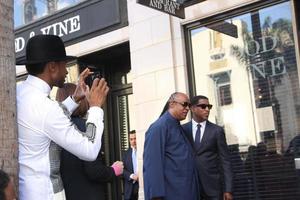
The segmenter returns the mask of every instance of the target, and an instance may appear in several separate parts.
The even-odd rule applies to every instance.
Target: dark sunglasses
[[[208,108],[210,110],[211,109],[213,105],[209,104],[198,104],[194,106],[196,106],[202,108],[200,109],[204,109]]]
[[[172,101],[179,104],[185,108],[190,106],[190,103],[189,102],[185,102],[181,103],[182,102]]]

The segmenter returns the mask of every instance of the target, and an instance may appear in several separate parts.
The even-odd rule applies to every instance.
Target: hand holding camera
[[[97,106],[101,107],[104,103],[106,99],[109,89],[109,88],[107,85],[107,83],[104,78],[98,79],[100,78],[96,78],[93,82],[92,86],[87,96],[87,99],[91,108],[93,106]]]
[[[89,75],[93,73],[93,72],[89,71],[91,70],[87,68],[80,74],[79,78],[78,83],[73,95],[72,96],[73,100],[77,103],[78,103],[83,99],[85,98],[89,89],[87,85],[85,84],[85,80]]]
[[[99,79],[98,77],[94,77],[94,79],[92,82],[91,88],[86,84],[85,80],[89,77],[95,73],[90,71],[90,69],[86,68],[80,75],[78,84],[74,93],[72,96],[74,100],[78,103],[84,98],[86,97],[90,107],[94,106],[98,106],[101,107],[104,103],[106,99],[109,88],[107,85],[107,83],[104,78]]]

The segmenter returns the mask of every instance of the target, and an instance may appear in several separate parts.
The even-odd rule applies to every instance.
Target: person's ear
[[[174,102],[169,102],[168,104],[170,105],[167,107],[172,108],[174,106]]]
[[[191,106],[189,107],[191,112],[193,113],[195,110],[195,106]]]
[[[55,73],[57,69],[57,64],[56,66],[55,62],[48,62],[46,66],[46,67],[50,73]]]
[[[49,76],[53,79],[56,79],[59,73],[59,69],[58,65],[54,62],[50,62],[46,64],[48,65],[47,67]]]

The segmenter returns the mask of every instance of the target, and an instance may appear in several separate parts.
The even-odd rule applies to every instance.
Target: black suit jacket
[[[192,133],[192,122],[190,121],[182,126],[189,140],[193,146],[196,156],[196,163],[201,184],[200,189],[204,193],[209,196],[218,196],[224,192],[232,192],[232,180],[233,178],[231,166],[230,157],[225,137],[224,129],[221,127],[208,121],[206,122],[206,126],[202,137],[199,149],[195,149],[194,145],[194,141]]]
[[[105,200],[106,187],[108,182],[113,182],[116,178],[113,168],[104,164],[103,157],[103,152],[100,151],[96,160],[91,162],[81,160],[77,157],[65,150],[62,150],[61,155],[61,174],[63,182],[67,200]],[[85,131],[85,120],[78,118],[72,118],[72,120],[81,131]]]
[[[131,147],[124,153],[123,160],[124,168],[123,172],[124,180],[124,196],[125,200],[131,198],[132,193],[138,193],[139,184],[136,181],[133,185],[133,181],[134,180],[130,179],[130,175],[134,173],[132,161],[132,149]]]

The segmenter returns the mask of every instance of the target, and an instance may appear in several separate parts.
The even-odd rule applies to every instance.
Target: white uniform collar
[[[193,118],[192,120],[192,124],[193,128],[197,129],[197,125],[200,124],[202,128],[205,128],[207,120],[204,121],[200,123],[196,122]]]
[[[50,93],[51,89],[47,82],[46,82],[43,80],[35,76],[29,75],[28,76],[26,80],[26,83],[31,85],[35,88],[42,92],[43,93],[47,94],[48,96]]]

